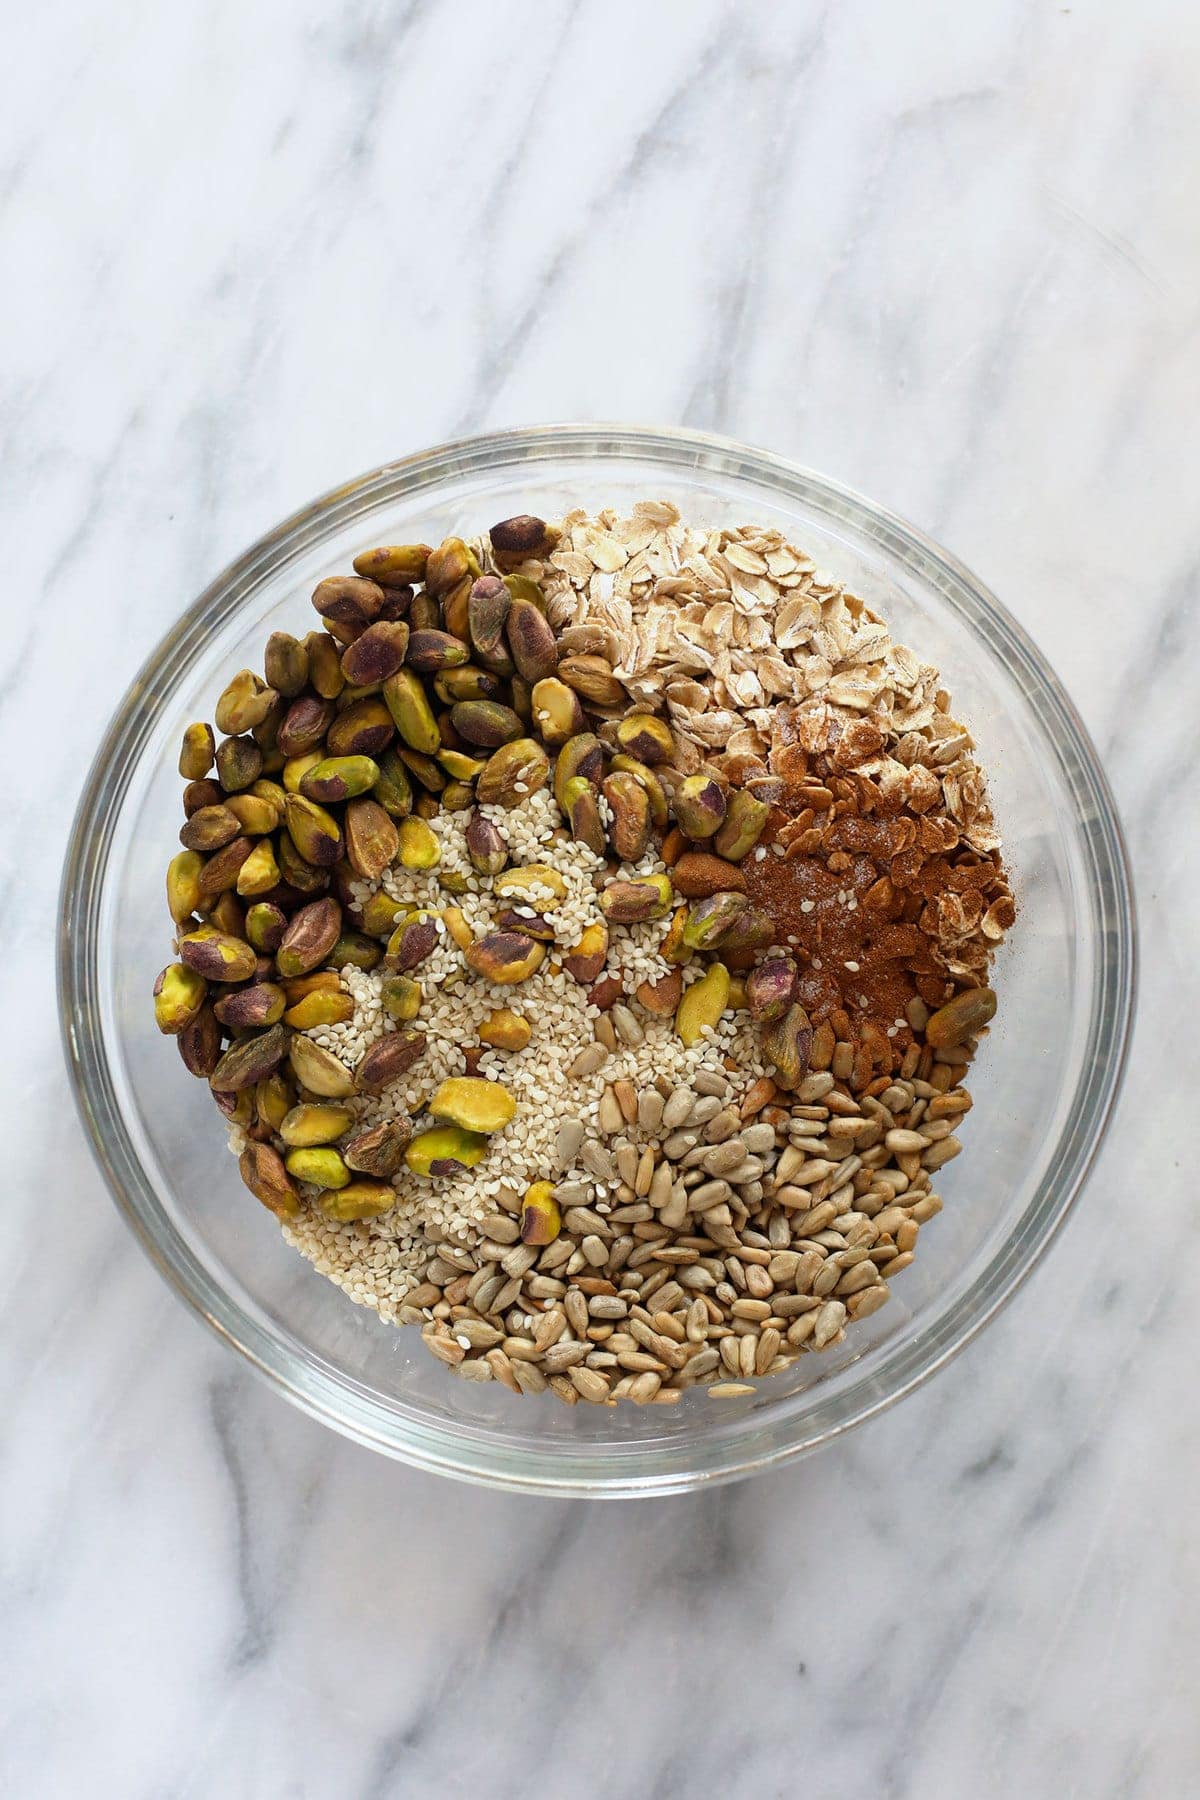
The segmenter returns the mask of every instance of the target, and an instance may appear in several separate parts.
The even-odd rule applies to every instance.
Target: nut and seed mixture
[[[371,548],[312,595],[323,629],[269,638],[262,676],[241,670],[181,745],[185,821],[166,879],[177,957],[155,983],[155,1017],[223,1112],[243,1180],[317,1269],[389,1323],[417,1326],[429,1351],[461,1377],[576,1402],[673,1404],[697,1384],[718,1400],[842,1340],[851,1324],[881,1308],[940,1204],[935,1173],[959,1152],[969,1062],[996,1009],[989,962],[1015,915],[983,776],[936,670],[896,643],[873,611],[772,530],[689,527],[667,502],[645,502],[631,513],[508,518],[479,539]]]

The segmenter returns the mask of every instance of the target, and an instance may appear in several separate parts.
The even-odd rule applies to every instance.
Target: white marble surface
[[[1189,0],[749,5],[706,0],[445,0],[88,5],[65,0],[9,14],[0,123],[1,728],[7,825],[0,877],[5,976],[3,1208],[0,1791],[19,1800],[471,1795],[667,1800],[696,1795],[1175,1799],[1200,1792],[1196,1353],[1200,1238],[1184,1130],[1195,1107],[1198,550],[1200,24]],[[52,1010],[57,871],[83,766],[125,682],[186,600],[251,537],[344,475],[450,435],[501,424],[589,416],[708,426],[777,449],[850,482],[928,528],[978,570],[1041,641],[1081,707],[1116,784],[1139,877],[1145,959],[1138,1053],[1109,1145],[1076,1217],[1006,1315],[931,1387],[805,1466],[701,1498],[604,1507],[493,1496],[411,1473],[337,1439],[275,1398],[179,1308],[116,1218],[75,1125]]]

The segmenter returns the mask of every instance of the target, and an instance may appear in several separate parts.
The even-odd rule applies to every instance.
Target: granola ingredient
[[[676,1403],[692,1384],[734,1395],[813,1350],[827,1350],[883,1305],[939,1202],[931,1181],[962,1147],[954,1130],[971,1105],[961,1080],[995,1008],[987,962],[1014,915],[977,766],[931,670],[893,644],[871,612],[769,531],[695,531],[657,502],[627,519],[506,520],[486,539],[369,550],[313,596],[327,630],[270,639],[262,678],[242,670],[220,697],[217,727],[190,726],[180,758],[187,822],[167,879],[179,955],[155,993],[186,1067],[210,1080],[248,1186],[281,1217],[287,1239],[383,1317],[418,1325],[430,1352],[465,1378],[584,1403]]]
[[[712,963],[704,975],[690,986],[680,1001],[676,1017],[676,1029],[681,1042],[689,1048],[699,1042],[705,1033],[714,1030],[728,1003],[729,991],[729,972],[722,963]]]
[[[302,1088],[319,1097],[331,1099],[343,1099],[353,1094],[355,1086],[354,1079],[342,1062],[308,1036],[298,1035],[293,1036],[287,1051],[292,1073]]]
[[[354,1115],[350,1108],[332,1103],[307,1102],[293,1106],[278,1124],[278,1132],[284,1143],[291,1148],[304,1148],[332,1143],[343,1136],[353,1123]]]
[[[760,838],[770,813],[770,806],[743,788],[735,792],[730,798],[725,818],[715,835],[714,846],[717,854],[732,862],[738,862],[744,859]]]
[[[196,1020],[206,996],[208,984],[196,970],[183,964],[173,964],[162,972],[156,980],[154,991],[156,1022],[160,1031],[170,1035],[178,1035]]]
[[[329,1218],[339,1223],[345,1223],[375,1218],[389,1211],[394,1204],[395,1194],[390,1183],[359,1178],[349,1181],[338,1190],[322,1192],[319,1202],[320,1210]]]
[[[280,1218],[295,1218],[302,1210],[298,1192],[277,1152],[266,1143],[249,1143],[239,1158],[239,1171],[244,1184],[260,1201]]]
[[[441,1083],[429,1102],[429,1112],[435,1117],[474,1133],[487,1134],[498,1130],[510,1122],[516,1111],[516,1102],[503,1086],[487,1079],[465,1077],[447,1079]]]
[[[726,817],[727,803],[724,789],[712,775],[697,773],[684,778],[676,788],[673,799],[674,814],[681,829],[690,839],[699,840],[709,838],[721,828]]]
[[[405,1152],[405,1160],[409,1169],[415,1174],[428,1177],[448,1177],[473,1168],[487,1153],[487,1138],[455,1125],[443,1125],[425,1131],[410,1141]]]
[[[392,1085],[418,1061],[425,1049],[427,1040],[425,1034],[413,1027],[403,1027],[379,1039],[366,1053],[355,1069],[355,1085],[360,1093],[380,1093]]]
[[[523,1198],[519,1227],[520,1239],[523,1244],[540,1247],[553,1242],[561,1228],[561,1211],[555,1197],[553,1184],[548,1181],[540,1181],[530,1185]]]
[[[525,1049],[532,1038],[532,1028],[527,1019],[507,1008],[503,1008],[490,1013],[480,1025],[478,1034],[481,1041],[491,1047],[504,1050],[517,1051]]]
[[[518,932],[510,931],[489,932],[473,944],[466,954],[466,961],[471,970],[486,980],[502,985],[512,985],[525,981],[537,971],[546,956],[545,945]]]
[[[344,1188],[351,1179],[349,1171],[336,1151],[327,1147],[292,1149],[284,1159],[285,1168],[294,1179],[318,1189],[331,1189]]]
[[[990,988],[982,987],[962,991],[931,1015],[925,1026],[926,1041],[936,1049],[946,1049],[960,1044],[965,1038],[972,1036],[991,1021],[996,1011],[996,996]]]
[[[411,1138],[412,1132],[411,1122],[403,1118],[392,1118],[342,1143],[341,1152],[347,1167],[358,1172],[388,1180],[398,1173],[403,1163],[405,1149]]]
[[[207,776],[215,759],[215,736],[212,726],[202,721],[188,726],[184,733],[178,763],[179,774],[187,781],[193,781]]]
[[[283,1025],[275,1024],[260,1034],[236,1042],[225,1051],[209,1079],[210,1086],[215,1093],[236,1093],[255,1084],[274,1072],[288,1051],[291,1034]]]

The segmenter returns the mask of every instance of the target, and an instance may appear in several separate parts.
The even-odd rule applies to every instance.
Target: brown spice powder
[[[773,916],[778,941],[789,946],[800,968],[799,999],[816,1027],[829,1020],[838,1037],[857,1045],[865,1039],[879,1063],[884,1045],[890,1046],[893,1067],[916,1037],[907,1014],[914,999],[934,1011],[963,986],[986,978],[987,943],[978,940],[978,924],[989,903],[1012,908],[999,856],[981,857],[961,846],[958,828],[946,815],[931,816],[884,792],[870,777],[847,768],[844,744],[840,754],[812,756],[794,750],[774,762],[785,788],[761,841],[766,857],[751,856],[743,865],[750,901]]]
[[[889,920],[864,906],[865,897],[879,879],[879,868],[869,856],[854,857],[848,870],[833,871],[818,854],[783,860],[769,852],[765,859],[745,865],[749,898],[774,918],[778,942],[789,944],[800,968],[799,1000],[816,1026],[841,1007],[857,1027],[851,1040],[861,1038],[861,1026],[868,1023],[890,1034],[898,1052],[913,1041],[905,1010],[918,991],[915,978],[918,965],[931,977],[937,972],[916,927]]]

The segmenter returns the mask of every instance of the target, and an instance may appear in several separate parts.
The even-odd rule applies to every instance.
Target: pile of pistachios
[[[537,908],[515,904],[476,940],[453,903],[463,878],[443,873],[444,916],[471,972],[484,981],[513,986],[530,977],[550,954],[603,1005],[609,927],[665,920],[662,955],[668,965],[713,958],[702,980],[666,979],[641,997],[651,1011],[674,1011],[681,1041],[695,1044],[735,997],[760,1021],[780,1088],[798,1083],[808,1066],[809,1020],[795,1000],[796,967],[784,957],[750,969],[776,933],[771,917],[750,904],[739,864],[755,846],[771,813],[770,797],[686,765],[666,718],[634,706],[602,654],[559,643],[539,587],[520,567],[552,552],[557,533],[541,519],[522,515],[499,523],[474,547],[461,539],[375,548],[354,559],[355,574],[321,580],[311,599],[323,627],[300,637],[276,631],[266,643],[263,674],[240,670],[217,699],[213,722],[187,726],[179,759],[186,819],[166,879],[178,957],[155,983],[156,1020],[245,1142],[239,1169],[249,1190],[282,1218],[313,1201],[339,1221],[372,1217],[393,1205],[401,1172],[438,1180],[474,1165],[513,1107],[501,1084],[467,1075],[442,1084],[428,1103],[428,1132],[401,1117],[356,1134],[351,1096],[381,1093],[420,1063],[424,1048],[411,974],[433,950],[439,930],[429,913],[410,916],[379,892],[359,897],[392,866],[437,872],[439,842],[429,823],[441,811],[472,812],[465,839],[473,869],[496,878],[510,859],[492,809],[512,809],[550,784],[566,836],[607,860],[596,921],[577,944],[559,944]],[[351,1017],[342,971],[382,966],[390,973],[386,1000],[396,1025],[351,1070],[304,1033]],[[493,1026],[498,1046],[529,1026],[513,1014]],[[537,1203],[524,1230],[544,1234],[546,1207]]]

